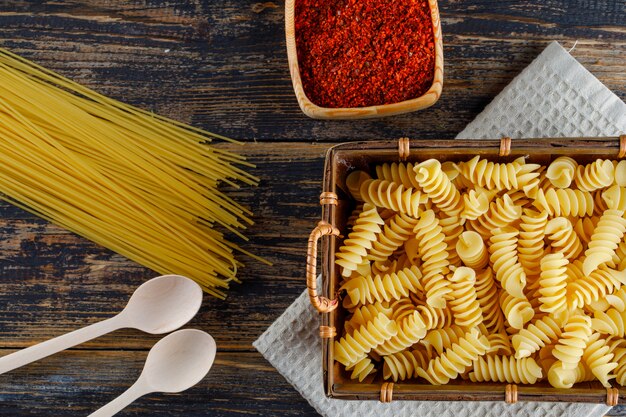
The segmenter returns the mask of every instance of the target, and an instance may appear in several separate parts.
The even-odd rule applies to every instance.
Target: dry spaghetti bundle
[[[235,259],[234,252],[246,252],[226,239],[222,230],[231,232],[243,238],[240,230],[251,224],[251,212],[219,190],[220,183],[238,187],[238,183],[255,185],[259,180],[244,170],[251,165],[243,157],[210,145],[213,138],[225,138],[151,113],[106,97],[5,50],[0,49],[0,186],[1,198],[108,248],[160,273],[174,273],[192,277],[209,293],[221,298],[241,263]]]

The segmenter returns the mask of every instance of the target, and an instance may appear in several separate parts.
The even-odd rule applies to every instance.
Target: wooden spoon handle
[[[0,358],[0,375],[20,367],[90,340],[123,327],[122,322],[118,320],[119,315],[115,317],[102,321],[46,341],[29,347]]]
[[[140,379],[126,391],[122,394],[107,404],[88,416],[89,417],[110,417],[116,414],[142,396],[147,394],[150,390],[147,390],[143,383],[141,376]]]

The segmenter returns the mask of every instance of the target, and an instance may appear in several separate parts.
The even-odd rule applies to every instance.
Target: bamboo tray
[[[295,34],[295,0],[286,0],[285,7],[285,29],[289,68],[294,91],[300,108],[307,116],[317,119],[357,119],[374,118],[401,114],[419,110],[429,107],[436,103],[441,94],[443,86],[443,46],[441,25],[437,0],[429,0],[435,44],[435,56],[434,79],[430,89],[420,97],[392,104],[353,108],[333,108],[321,107],[313,103],[306,95],[303,88],[298,61]]]
[[[432,140],[426,141],[402,139],[398,141],[352,142],[335,146],[328,151],[325,163],[323,189],[320,199],[322,207],[322,219],[309,238],[307,262],[307,287],[312,304],[321,314],[320,334],[322,338],[324,386],[327,397],[349,400],[379,400],[387,403],[393,400],[446,400],[499,401],[504,400],[509,403],[520,401],[547,401],[603,403],[615,406],[619,400],[626,400],[626,390],[622,388],[605,388],[598,382],[579,383],[570,389],[554,389],[546,381],[531,385],[520,385],[496,383],[472,383],[468,381],[452,381],[449,385],[435,386],[419,382],[393,383],[384,381],[378,376],[370,383],[359,383],[350,379],[348,374],[334,361],[333,342],[342,332],[345,313],[342,308],[338,308],[341,295],[337,293],[340,274],[335,265],[335,253],[339,243],[338,236],[345,227],[348,216],[355,204],[349,195],[345,182],[346,175],[354,169],[370,171],[373,164],[403,161],[413,162],[431,158],[456,161],[469,159],[477,154],[497,162],[507,162],[524,155],[532,162],[545,164],[559,156],[567,155],[584,164],[599,158],[617,159],[626,157],[626,134],[620,137],[511,140],[507,138],[500,140]],[[321,295],[318,295],[316,281],[317,240],[322,237],[322,282]]]

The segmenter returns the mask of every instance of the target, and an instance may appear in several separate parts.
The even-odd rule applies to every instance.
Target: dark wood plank
[[[241,258],[247,265],[240,274],[243,284],[234,284],[226,302],[206,297],[201,312],[191,323],[213,334],[221,349],[252,350],[251,344],[304,289],[304,266],[307,236],[320,217],[319,198],[324,153],[329,145],[300,143],[251,143],[244,146],[230,145],[224,147],[244,153],[259,167],[254,172],[262,178],[259,188],[247,187],[231,194],[255,211],[257,224],[249,229],[250,242],[245,248],[265,257],[275,264],[272,268],[251,259]],[[89,241],[48,223],[5,203],[0,203],[0,347],[18,348],[111,316],[122,309],[134,288],[155,274]],[[148,348],[158,339],[132,331],[121,331],[86,344],[85,348]]]
[[[241,274],[244,284],[234,286],[227,301],[208,299],[191,325],[213,333],[222,352],[208,380],[187,393],[175,396],[152,396],[139,402],[122,415],[315,415],[314,410],[251,348],[251,342],[304,290],[303,271],[306,237],[319,217],[318,197],[325,145],[311,143],[406,136],[432,138],[454,136],[553,39],[568,47],[579,41],[572,54],[623,99],[626,95],[626,28],[626,11],[622,1],[547,0],[542,2],[477,0],[463,1],[440,0],[444,34],[446,77],[443,97],[428,111],[374,121],[356,122],[321,122],[308,119],[300,112],[293,94],[286,63],[283,24],[283,3],[232,0],[177,2],[158,0],[147,2],[69,0],[60,2],[18,0],[0,3],[0,44],[104,93],[185,122],[191,123],[249,142],[241,151],[258,163],[262,186],[231,193],[256,210],[258,223],[250,231],[251,242],[245,246],[275,262],[271,268],[251,260]],[[20,348],[119,312],[134,287],[155,274],[121,257],[6,204],[0,203],[0,348]],[[85,415],[121,392],[139,373],[147,350],[159,337],[123,330],[57,356],[0,377],[0,416]],[[626,416],[626,407],[615,407],[610,414]]]
[[[10,2],[0,7],[1,44],[103,92],[146,108],[244,140],[274,141],[295,140],[328,141],[408,136],[429,138],[454,136],[516,75],[552,40],[559,40],[568,48],[578,41],[573,54],[623,99],[626,93],[626,75],[623,70],[626,59],[626,12],[621,1],[550,0],[539,5],[521,0],[501,2],[483,0],[470,2],[441,1],[445,56],[444,95],[431,110],[374,121],[326,122],[310,120],[300,112],[292,90],[286,60],[283,24],[283,2],[276,2],[267,7],[261,2],[229,0],[221,2],[181,2],[151,1],[148,5],[131,2],[96,2],[74,0],[66,2]]]
[[[147,353],[143,351],[68,351],[0,376],[0,416],[86,416],[119,395],[133,383],[141,372]],[[190,417],[211,416],[238,416],[262,414],[268,416],[315,416],[315,410],[257,353],[229,353],[220,351],[208,376],[194,388],[179,394],[152,394],[140,399],[122,412],[118,416],[186,416]],[[0,350],[0,356],[11,351]]]

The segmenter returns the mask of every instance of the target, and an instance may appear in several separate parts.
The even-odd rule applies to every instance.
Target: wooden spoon
[[[188,278],[177,275],[164,275],[150,280],[138,287],[131,297],[126,307],[116,316],[55,338],[13,353],[0,358],[0,374],[4,373],[113,331],[123,328],[135,328],[151,334],[161,334],[170,332],[179,328],[185,324],[196,315],[201,305],[202,299],[202,290],[198,284]]]
[[[185,329],[173,333],[163,338],[153,346],[148,355],[143,371],[135,383],[128,390],[112,401],[89,416],[90,417],[109,417],[117,413],[137,399],[147,394],[156,392],[173,393],[178,393],[190,388],[198,383],[206,376],[213,364],[216,353],[216,345],[214,339],[208,334],[202,331],[193,329]]]

